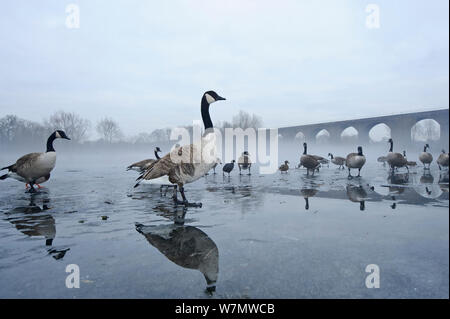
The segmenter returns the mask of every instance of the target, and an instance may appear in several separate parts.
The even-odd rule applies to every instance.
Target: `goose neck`
[[[203,122],[205,129],[205,131],[210,128],[213,128],[213,123],[212,123],[209,111],[209,107],[210,105],[207,101],[205,96],[203,96],[201,103],[201,113]]]
[[[56,138],[56,137],[55,133],[52,133],[49,137],[47,141],[47,148],[46,152],[55,152],[55,150],[53,146],[53,143]]]

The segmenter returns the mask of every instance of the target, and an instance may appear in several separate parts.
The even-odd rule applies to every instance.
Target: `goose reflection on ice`
[[[308,210],[309,208],[309,199],[310,197],[314,197],[317,194],[318,190],[319,189],[313,188],[302,188],[300,191],[301,195],[304,197],[305,201],[305,209]]]
[[[430,199],[434,199],[438,198],[442,195],[442,191],[438,184],[433,184],[434,180],[434,176],[429,172],[431,171],[425,170],[423,174],[420,178],[420,184],[415,185],[413,188],[416,193],[425,198]]]
[[[347,195],[350,201],[355,202],[359,202],[360,204],[360,210],[363,211],[365,210],[365,201],[367,198],[367,193],[364,188],[361,184],[357,185],[351,184],[347,184],[346,191],[347,191]]]
[[[219,268],[218,263],[219,258],[218,249],[215,243],[211,240],[209,236],[197,227],[189,226],[185,226],[180,223],[176,223],[168,225],[148,226],[136,223],[136,230],[144,236],[150,244],[156,248],[171,261],[184,268],[195,269],[201,272],[204,276],[207,284],[206,290],[209,294],[215,291]]]
[[[439,185],[442,191],[446,193],[449,193],[449,171],[447,170],[448,171],[441,172],[439,178]]]
[[[21,232],[29,236],[43,236],[45,239],[46,246],[51,246],[55,237],[56,233],[55,221],[53,217],[44,211],[49,210],[50,199],[44,197],[42,207],[36,204],[35,203],[37,195],[33,194],[30,199],[30,202],[28,206],[17,207],[6,213],[7,217],[6,219],[12,224]]]

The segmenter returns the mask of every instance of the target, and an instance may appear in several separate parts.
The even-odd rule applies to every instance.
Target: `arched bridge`
[[[280,128],[278,133],[282,135],[284,141],[292,141],[301,134],[307,142],[315,142],[319,132],[326,130],[329,134],[328,142],[333,143],[338,143],[342,142],[341,134],[347,128],[352,127],[358,131],[358,142],[363,144],[370,142],[369,133],[371,129],[379,124],[384,124],[390,128],[391,137],[398,142],[407,143],[411,143],[411,129],[417,122],[427,119],[431,119],[437,122],[440,126],[440,143],[448,145],[449,139],[449,109],[436,110],[383,116],[350,120],[304,125]]]

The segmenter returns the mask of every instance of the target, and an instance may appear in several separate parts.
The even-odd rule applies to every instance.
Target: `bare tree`
[[[62,111],[57,111],[48,119],[44,120],[44,124],[50,132],[59,129],[64,130],[67,135],[73,140],[77,142],[82,142],[86,137],[88,131],[91,126],[90,121],[82,118],[75,113],[66,112]]]
[[[105,117],[104,119],[103,119],[97,124],[96,129],[99,134],[102,138],[103,139],[108,142],[111,143],[116,139],[120,139],[123,135],[120,128],[118,123],[113,120],[113,119]]]
[[[5,145],[13,145],[17,148],[34,145],[40,143],[47,138],[47,130],[41,124],[21,119],[14,115],[8,115],[0,119],[0,144]]]
[[[233,126],[233,128],[241,128],[244,130],[248,128],[252,128],[257,129],[261,127],[262,127],[262,119],[258,116],[254,114],[252,115],[246,112],[241,110],[237,115],[233,116],[232,122]]]
[[[232,121],[232,122],[225,121],[221,122],[218,122],[218,123],[217,127],[222,131],[226,128],[241,128],[244,130],[248,128],[252,128],[257,129],[262,127],[263,123],[261,117],[258,116],[254,114],[252,115],[246,112],[241,110],[237,115],[233,116]]]

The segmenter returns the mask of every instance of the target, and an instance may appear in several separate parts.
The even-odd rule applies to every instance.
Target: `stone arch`
[[[386,142],[391,136],[391,129],[387,124],[383,123],[378,123],[376,124],[370,128],[369,133],[368,133],[370,141],[375,143],[382,142]]]
[[[331,136],[330,132],[326,129],[321,129],[323,130],[319,130],[316,134],[315,137],[317,143],[324,143],[328,142]]]
[[[359,137],[359,132],[355,127],[351,126],[350,126],[341,131],[340,138],[343,141],[348,142],[357,141]]]
[[[411,140],[417,142],[425,142],[436,141],[440,139],[441,131],[441,126],[436,120],[429,118],[425,118],[427,119],[422,119],[416,122],[411,128]]]

